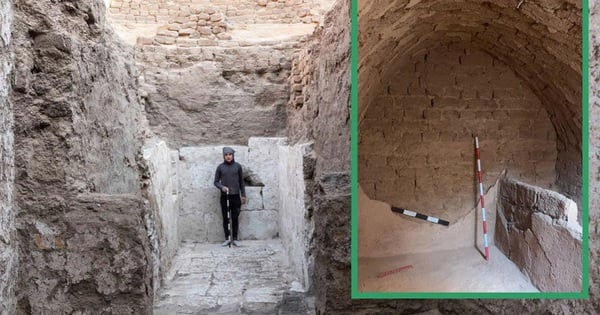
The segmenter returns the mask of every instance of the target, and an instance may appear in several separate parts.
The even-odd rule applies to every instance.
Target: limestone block
[[[182,29],[182,24],[177,23],[173,23],[168,25],[168,30],[173,31],[180,31],[178,30]]]
[[[188,36],[196,32],[196,30],[191,28],[184,28],[186,29],[181,29],[178,31],[178,35],[181,36]]]
[[[204,225],[206,229],[207,233],[206,242],[222,242],[225,238],[223,227],[223,217],[220,210],[217,212],[209,212],[204,214]]]
[[[278,212],[273,210],[264,210],[260,211],[242,211],[239,218],[240,221],[239,234],[240,239],[268,239],[277,237],[279,233],[278,218]]]
[[[202,26],[204,27],[198,27],[197,30],[201,35],[208,35],[212,34],[212,31],[210,27],[206,27]]]
[[[279,150],[278,146],[285,145],[287,140],[284,138],[251,138],[248,140],[249,156],[248,154],[249,165],[258,175],[262,180],[265,185],[263,192],[263,198],[266,209],[278,209],[279,184],[279,180],[277,172],[279,161]]]
[[[177,31],[173,31],[165,29],[160,29],[157,31],[157,35],[161,36],[170,37],[176,37],[178,36],[178,32]]]
[[[246,187],[247,203],[241,207],[243,210],[252,211],[257,210],[261,210],[265,209],[263,203],[262,191],[262,187]]]
[[[212,34],[218,34],[226,31],[225,30],[225,29],[221,27],[215,26],[214,26],[210,28],[212,29],[211,30]]]
[[[167,45],[175,44],[176,38],[172,37],[160,36],[156,36],[154,40],[157,43]]]
[[[197,24],[196,22],[187,22],[182,24],[182,28],[189,28],[193,29],[196,28]]]
[[[176,43],[178,48],[177,53],[183,56],[177,59],[181,62],[182,62],[186,61],[189,54],[185,49],[189,47],[196,47],[198,42],[198,40],[191,38],[194,34],[198,34],[196,31],[192,30],[191,34],[182,34],[182,37],[180,37],[176,39]]]
[[[210,39],[202,39],[198,40],[198,46],[203,46],[201,47],[210,46],[216,46],[218,45],[218,41]],[[212,57],[210,56],[206,56],[207,61],[208,60],[212,60]],[[219,56],[215,56],[215,61],[219,61]],[[208,55],[208,52],[207,53]],[[222,60],[222,57],[221,58]]]
[[[220,33],[215,36],[220,40],[228,40],[232,39],[232,36],[228,34],[224,33]]]
[[[262,194],[263,200],[263,204],[265,209],[279,209],[279,186],[266,185],[263,189]]]
[[[176,16],[175,17],[169,20],[169,24],[175,24],[173,23],[183,24],[188,22],[188,19],[184,17],[177,17],[177,14],[178,10],[174,12],[169,12],[169,15],[174,16]]]

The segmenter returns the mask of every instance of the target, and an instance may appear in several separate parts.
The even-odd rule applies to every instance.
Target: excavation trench
[[[335,40],[323,40],[333,30],[344,35],[347,23],[325,17],[332,4],[328,1],[107,1],[39,1],[13,0],[0,4],[0,139],[0,208],[0,313],[33,314],[94,313],[142,314],[179,311],[204,314],[311,313],[313,292],[315,250],[308,248],[314,237],[312,192],[321,175],[346,169],[348,155],[330,161],[324,169],[316,160],[317,152],[323,152],[323,141],[315,141],[314,133],[348,134],[347,120],[338,120],[338,107],[347,111],[347,71],[339,69],[348,61],[347,36],[335,36]],[[265,186],[248,186],[249,203],[241,210],[240,248],[224,248],[217,189],[213,185],[215,168],[222,160],[222,145],[236,147],[238,161],[257,172]],[[318,48],[322,41],[340,48],[322,51],[340,61],[322,62]],[[332,76],[337,88],[322,92]],[[305,111],[321,112],[318,122]],[[348,147],[341,141],[328,148]],[[316,75],[323,68],[330,72],[326,76]]]

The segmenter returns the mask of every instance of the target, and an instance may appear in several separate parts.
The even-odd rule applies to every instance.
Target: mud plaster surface
[[[359,258],[358,280],[359,291],[364,292],[539,292],[518,269],[515,264],[506,258],[496,247],[492,246],[490,250],[490,261],[486,262],[480,251],[473,247],[442,251],[377,258]],[[408,265],[413,266],[379,278],[379,274]]]

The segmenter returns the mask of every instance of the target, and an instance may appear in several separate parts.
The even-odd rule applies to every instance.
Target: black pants
[[[239,194],[234,195],[229,195],[229,208],[231,209],[232,221],[233,239],[237,241],[238,227],[238,218],[240,213],[241,203],[241,199]],[[227,198],[227,194],[221,194],[220,201],[223,219],[223,226],[225,237],[225,239],[229,239],[228,218]]]

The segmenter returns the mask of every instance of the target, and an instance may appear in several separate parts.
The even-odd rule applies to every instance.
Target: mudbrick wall
[[[146,313],[152,308],[151,248],[145,218],[148,212],[147,205],[141,196],[138,157],[141,146],[142,110],[138,100],[132,53],[113,41],[114,35],[106,30],[104,2],[98,1],[64,1],[14,0],[14,16],[12,49],[15,59],[14,71],[11,76],[12,88],[9,99],[14,106],[14,198],[19,248],[19,271],[17,291],[17,314],[64,313]]]
[[[547,188],[554,187],[556,159],[556,134],[548,115],[533,92],[505,64],[467,43],[459,43],[446,39],[436,45],[411,55],[385,83],[387,88],[368,107],[359,125],[358,151],[359,183],[370,198],[405,208],[453,221],[473,208],[477,201],[473,188],[475,184],[474,136],[479,136],[485,188],[491,187],[503,170],[507,170],[509,176]]]
[[[17,276],[17,261],[18,261],[14,220],[13,186],[14,180],[14,163],[13,124],[12,105],[8,100],[10,85],[9,75],[14,63],[9,48],[11,43],[12,9],[9,1],[1,1],[0,6],[0,315],[14,312],[15,298],[14,290]]]
[[[141,93],[151,130],[173,148],[223,143],[245,144],[250,136],[272,137],[285,135],[286,119],[287,80],[291,66],[290,60],[293,53],[299,50],[319,19],[328,1],[256,1],[252,0],[234,1],[133,1],[110,1],[109,15],[120,35],[136,47],[136,59],[140,73]]]
[[[407,60],[424,49],[430,49],[443,38],[452,38],[454,42],[465,44],[485,52],[510,68],[537,97],[547,113],[556,133],[556,186],[558,190],[579,203],[581,198],[581,55],[581,1],[524,1],[520,4],[507,0],[482,3],[474,0],[460,0],[449,3],[445,1],[400,1],[381,6],[379,2],[367,1],[360,2],[360,35],[359,112],[362,117],[395,78]],[[463,95],[472,95],[485,99],[486,95],[501,96],[519,96],[496,80],[486,87],[485,82],[464,88]],[[428,87],[426,94],[436,92]],[[444,86],[443,81],[434,82]]]
[[[138,44],[136,53],[143,76],[142,85],[145,108],[151,129],[168,143],[170,147],[193,146],[223,143],[245,144],[250,136],[271,136],[282,135],[285,129],[285,107],[287,92],[286,80],[291,66],[287,56],[296,45],[271,43],[241,47],[228,48],[219,46],[195,47],[168,47],[157,43],[146,45]]]
[[[288,106],[289,127],[288,136],[292,144],[313,140],[315,161],[314,176],[308,176],[307,183],[315,183],[305,189],[309,195],[307,209],[312,209],[312,218],[314,225],[313,245],[310,254],[314,260],[314,271],[312,283],[316,297],[316,306],[319,314],[330,314],[333,309],[348,309],[350,281],[349,272],[350,266],[350,105],[350,0],[336,1],[331,11],[325,16],[323,27],[316,31],[314,41],[295,58],[291,79],[296,85],[293,89],[300,93],[292,92]]]
[[[182,6],[186,10],[193,10],[200,7],[204,8],[209,7],[214,10],[220,12],[232,22],[255,23],[310,23],[317,22],[324,9],[318,5],[323,1],[313,0],[304,1],[300,0],[237,0],[233,1],[227,0],[199,0],[187,1],[179,0],[175,1],[159,0],[111,0],[109,11],[113,19],[141,23],[154,23],[168,22],[178,15],[182,10]]]

